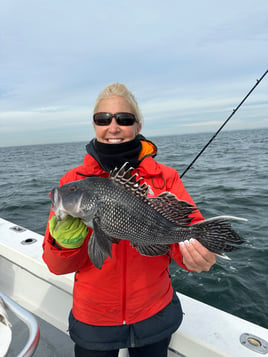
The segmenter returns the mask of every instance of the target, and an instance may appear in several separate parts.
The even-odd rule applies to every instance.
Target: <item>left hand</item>
[[[180,248],[183,258],[183,262],[188,269],[199,273],[203,271],[209,271],[212,265],[216,264],[216,259],[215,254],[206,249],[203,245],[194,239],[189,240],[191,241],[186,241],[180,244]]]
[[[51,235],[57,242],[61,246],[65,248],[72,249],[79,248],[83,243],[88,233],[88,229],[86,225],[82,222],[80,218],[72,217],[67,215],[63,220],[59,221],[54,214],[49,221],[49,230]]]

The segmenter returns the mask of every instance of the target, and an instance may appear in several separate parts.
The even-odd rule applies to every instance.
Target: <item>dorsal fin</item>
[[[155,197],[147,197],[148,187],[146,183],[141,184],[140,181],[144,178],[137,179],[138,175],[136,174],[132,175],[131,172],[133,170],[133,166],[126,170],[124,169],[128,163],[126,163],[119,169],[115,168],[114,170],[110,172],[110,179],[122,185],[127,189],[131,191],[138,196],[149,205],[158,212],[164,217],[171,222],[181,226],[189,225],[193,219],[188,216],[193,213],[197,208],[191,204],[185,201],[180,200],[173,194],[169,192],[164,192]]]
[[[170,221],[181,226],[182,225],[189,225],[193,219],[188,216],[198,209],[195,206],[185,201],[179,199],[173,194],[169,192],[164,192],[155,197],[148,197],[147,203],[163,216]]]
[[[128,163],[126,162],[120,169],[116,168],[112,171],[111,170],[109,178],[118,183],[124,185],[125,188],[132,191],[132,192],[141,197],[146,197],[147,195],[148,189],[148,185],[145,183],[141,184],[140,181],[141,183],[142,178],[137,179],[138,175],[137,174],[131,175],[131,171],[135,168],[131,167],[129,169],[125,170],[125,168]]]

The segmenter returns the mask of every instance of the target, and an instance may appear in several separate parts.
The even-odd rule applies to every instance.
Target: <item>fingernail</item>
[[[186,240],[183,242],[187,245],[189,245],[190,244],[189,240]]]
[[[182,248],[184,246],[184,242],[179,242],[179,244]]]
[[[191,238],[190,241],[191,244],[194,244],[195,243],[195,239],[193,238]]]

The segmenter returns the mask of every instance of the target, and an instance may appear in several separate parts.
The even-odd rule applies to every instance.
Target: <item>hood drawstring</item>
[[[158,175],[161,177],[163,184],[159,186],[155,184],[155,180],[157,180],[153,177],[150,179],[152,179],[152,183],[153,187],[157,189],[161,189],[165,187],[166,183],[166,181],[162,174]]]

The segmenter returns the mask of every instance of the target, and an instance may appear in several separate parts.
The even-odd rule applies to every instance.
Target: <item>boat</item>
[[[50,273],[42,258],[42,247],[43,237],[39,234],[4,219],[0,218],[0,301],[5,312],[0,312],[0,356],[17,357],[23,357],[35,355],[39,357],[69,357],[73,356],[73,343],[68,334],[68,315],[72,305],[73,273],[59,276]],[[182,304],[184,318],[180,327],[173,335],[169,346],[168,357],[255,357],[268,354],[268,333],[267,329],[203,303],[177,292]],[[120,350],[119,357],[129,356],[127,350]]]

